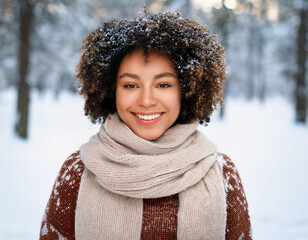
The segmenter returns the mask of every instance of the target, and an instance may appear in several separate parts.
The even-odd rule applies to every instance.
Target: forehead
[[[140,71],[147,68],[156,69],[159,71],[168,71],[175,72],[175,70],[171,62],[170,58],[166,55],[159,53],[151,51],[146,52],[142,49],[137,49],[133,51],[124,56],[122,60],[119,68],[119,72],[128,70]]]

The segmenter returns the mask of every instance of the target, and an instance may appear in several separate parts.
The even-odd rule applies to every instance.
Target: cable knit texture
[[[81,147],[81,158],[86,167],[81,182],[76,211],[75,233],[76,239],[140,239],[142,226],[143,210],[143,198],[158,198],[178,194],[179,200],[177,238],[181,240],[208,239],[225,240],[226,206],[221,169],[216,159],[216,146],[197,130],[198,123],[176,125],[165,131],[163,135],[154,141],[149,141],[139,137],[124,123],[120,120],[117,114],[109,116],[97,135],[93,136],[90,141]]]
[[[65,239],[70,240],[75,239],[75,213],[79,188],[81,179],[84,169],[84,165],[80,158],[80,153],[78,150],[68,158],[63,165],[56,180],[41,224],[40,239],[45,240]],[[252,239],[251,227],[247,203],[242,184],[237,170],[233,162],[225,154],[218,154],[218,158],[223,171],[223,176],[226,195],[227,210],[226,229],[225,240],[248,240]],[[160,239],[177,239],[176,231],[177,227],[178,195],[153,199],[144,199],[141,240]]]

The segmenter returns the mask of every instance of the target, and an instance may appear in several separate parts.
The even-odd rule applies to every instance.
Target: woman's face
[[[117,75],[116,84],[116,104],[117,112],[122,120],[135,134],[144,139],[149,140],[154,140],[158,138],[175,122],[179,115],[181,106],[181,94],[177,74],[168,57],[154,52],[149,52],[148,58],[146,58],[142,49],[140,49],[126,55],[121,62]]]

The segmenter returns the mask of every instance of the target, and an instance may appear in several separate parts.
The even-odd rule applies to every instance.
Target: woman
[[[145,11],[145,16],[131,20],[114,20],[104,23],[84,40],[83,46],[84,52],[77,70],[80,83],[80,92],[85,98],[85,114],[90,117],[93,123],[98,122],[102,123],[99,133],[68,158],[62,167],[55,183],[42,223],[40,239],[186,239],[251,239],[251,231],[246,199],[239,175],[234,165],[226,155],[217,153],[215,145],[197,130],[198,123],[207,124],[213,111],[222,100],[222,85],[225,80],[225,65],[222,46],[216,42],[215,37],[208,32],[207,28],[192,20],[183,18],[180,14],[168,12],[153,14]]]

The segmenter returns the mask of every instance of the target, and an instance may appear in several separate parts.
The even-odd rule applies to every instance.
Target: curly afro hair
[[[116,112],[116,100],[115,91],[117,70],[124,56],[138,48],[142,48],[146,54],[150,51],[166,55],[169,57],[178,75],[182,98],[181,103],[181,110],[177,123],[189,123],[193,120],[198,120],[202,124],[209,123],[211,113],[216,109],[217,105],[223,103],[223,84],[226,79],[226,67],[224,57],[224,49],[216,40],[216,36],[211,34],[206,27],[191,19],[183,18],[180,13],[167,12],[157,13],[150,13],[145,9],[143,16],[130,20],[126,19],[114,20],[103,22],[101,26],[90,33],[83,42],[82,48],[84,52],[79,63],[76,76],[79,81],[80,93],[85,99],[85,115],[90,117],[93,123],[99,122],[103,123],[109,114]]]

